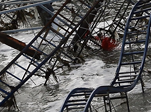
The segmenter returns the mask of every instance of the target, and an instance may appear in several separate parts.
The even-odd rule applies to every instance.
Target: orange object
[[[26,44],[12,37],[1,32],[0,33],[0,42],[1,42],[11,47],[20,51],[22,51],[26,46]],[[32,57],[35,56],[33,57],[39,60],[40,58],[40,56],[42,53],[30,47],[25,51],[25,55],[26,54]]]

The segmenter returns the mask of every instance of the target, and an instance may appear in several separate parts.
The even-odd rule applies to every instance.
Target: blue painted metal
[[[9,30],[1,31],[4,33],[8,33],[19,32],[23,32],[33,30],[39,30],[43,28],[44,27],[31,27],[33,28],[29,28],[19,29]]]
[[[83,109],[79,111],[86,112],[92,112],[91,107],[91,103],[94,97],[98,96],[96,95],[100,95],[104,98],[105,110],[106,112],[110,111],[111,112],[112,111],[111,104],[111,100],[113,99],[126,98],[128,110],[128,112],[130,111],[128,102],[127,93],[133,89],[140,80],[142,84],[142,77],[142,75],[141,77],[143,71],[145,60],[147,52],[149,39],[150,33],[151,21],[151,17],[150,0],[145,1],[141,0],[133,7],[126,24],[123,40],[121,51],[121,53],[117,69],[115,75],[115,77],[109,86],[100,86],[93,90],[91,89],[90,93],[86,94],[84,94],[86,90],[89,90],[89,88],[77,88],[72,90],[67,97],[60,111],[61,112],[65,110],[69,111],[72,110],[76,109],[77,110],[83,108]],[[110,97],[110,94],[114,94],[115,93],[125,93],[125,95],[124,96],[114,97]],[[146,46],[141,49],[137,49],[133,48],[133,46],[142,45]],[[123,67],[129,67],[131,71],[123,71]],[[85,96],[85,106],[82,102],[80,105],[80,99],[84,98]],[[146,22],[142,22],[144,19],[148,21]],[[80,98],[78,93],[82,93]],[[109,106],[109,110],[107,110],[107,106]],[[124,59],[127,58],[129,59],[129,61]],[[142,89],[143,89],[143,85],[142,85]],[[106,101],[108,101],[107,103],[106,105]]]
[[[16,2],[11,1],[7,2],[2,2],[1,5],[16,5],[16,3],[19,7],[12,9],[11,9],[0,11],[0,15],[9,13],[17,11],[26,9],[35,7],[39,6],[40,7],[44,10],[48,12],[49,14],[53,16],[54,14],[54,13],[45,7],[43,5],[59,1],[60,0],[55,0],[41,1],[43,0],[34,2],[29,1],[25,1],[27,2],[19,0],[17,1],[19,2],[14,1]],[[30,27],[32,28],[18,29],[11,30],[1,31],[5,33],[20,32],[32,30],[42,29],[42,27],[40,26],[38,27],[32,27],[34,28]],[[20,5],[20,6],[17,4],[24,4],[25,3],[25,5],[24,6]],[[62,19],[59,20],[64,21]],[[58,18],[57,16],[56,18]],[[28,4],[30,5],[27,5]]]
[[[46,11],[51,15],[52,15],[53,17],[54,13],[42,5],[39,6]],[[62,22],[67,26],[73,29],[71,25],[70,25],[59,17],[57,15],[56,19],[60,20]]]
[[[75,5],[71,3],[72,0],[66,0],[65,2],[61,2],[62,6],[58,10],[52,17],[45,27],[44,26],[41,30],[27,45],[11,62],[0,71],[0,76],[6,75],[16,83],[13,84],[6,81],[5,82],[0,79],[0,84],[2,85],[0,88],[1,94],[7,97],[1,98],[0,105],[1,106],[3,106],[8,100],[9,99],[13,97],[15,92],[21,87],[35,74],[36,74],[38,70],[44,76],[47,69],[42,66],[46,64],[50,69],[54,70],[57,63],[62,63],[57,59],[57,55],[58,56],[68,59],[69,61],[73,61],[76,57],[72,56],[70,56],[67,50],[64,50],[64,47],[69,47],[65,45],[67,43],[69,44],[71,40],[69,38],[73,37],[75,34],[77,30],[80,25],[87,17],[95,7],[96,6],[90,7],[92,8],[87,7],[83,7],[85,8],[89,11],[85,14],[81,14],[81,18],[77,24],[71,27],[71,23],[72,24],[70,20],[66,19],[66,15],[60,16],[57,22],[63,26],[66,26],[66,30],[58,26],[60,30],[59,31],[53,28],[51,24],[55,22],[55,17],[56,19],[59,14],[63,14],[65,12],[64,10],[66,5]],[[28,48],[33,48],[37,51],[38,51],[42,53],[39,60],[35,59],[34,56],[32,57],[27,56],[25,53]],[[26,8],[30,6],[30,7],[35,6],[40,6],[39,2],[38,4],[35,4],[19,8],[20,9],[13,9],[9,11],[4,11],[0,12],[0,14],[6,13]],[[12,66],[16,69],[14,70],[18,70],[21,72],[17,73],[17,71],[13,72],[10,71],[10,70]],[[79,6],[83,5],[83,2],[80,2],[83,0],[77,0]],[[24,63],[19,63],[22,62],[22,59],[26,60],[27,65],[24,65]],[[93,5],[95,5],[100,1],[98,1]],[[50,34],[47,32],[51,31],[51,33]],[[46,2],[41,2],[44,3]]]
[[[46,2],[49,0],[36,0],[32,1],[26,0],[15,0],[7,1],[3,0],[2,2],[1,0],[1,5],[7,5],[8,6],[14,4],[12,5],[21,4],[30,4],[35,3],[47,1]],[[52,2],[59,1],[57,0],[52,0]]]
[[[1,11],[0,10],[0,15],[3,14],[4,14],[16,11],[26,9],[31,7],[35,7],[43,4],[51,3],[55,1],[60,1],[58,0],[51,0],[47,1],[44,1],[37,3],[32,4],[24,6],[21,6],[17,8],[7,10]],[[12,3],[11,5],[13,5]]]

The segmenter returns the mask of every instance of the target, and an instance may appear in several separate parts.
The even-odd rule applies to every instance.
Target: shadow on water
[[[108,51],[104,51],[101,49],[97,50],[90,50],[89,53],[90,54],[89,58],[91,59],[96,58],[94,59],[102,60],[105,64],[105,68],[109,68],[113,65],[115,65],[115,67],[118,63],[118,62],[120,55],[120,50],[114,49],[116,50]]]
[[[141,93],[140,91],[140,93],[136,93],[130,94],[128,96],[129,100],[130,110],[132,112],[151,112],[151,96],[150,92],[151,94],[151,89],[147,89],[146,91],[145,89],[145,93]],[[122,103],[124,104],[118,104],[120,105],[116,107],[116,111],[119,112],[127,112],[127,108],[126,103]]]

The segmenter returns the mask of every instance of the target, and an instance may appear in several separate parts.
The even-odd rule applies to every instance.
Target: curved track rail
[[[48,13],[52,15],[52,17],[45,27],[41,29],[41,30],[29,43],[8,65],[4,67],[0,73],[1,78],[0,79],[0,95],[1,93],[0,102],[0,107],[7,107],[10,101],[12,103],[15,95],[14,93],[26,83],[33,75],[37,74],[42,75],[48,80],[50,75],[55,75],[55,71],[57,63],[61,63],[66,66],[70,65],[69,64],[67,60],[62,59],[65,58],[69,60],[69,62],[74,61],[75,57],[69,54],[66,47],[72,41],[68,38],[72,38],[76,33],[78,28],[82,22],[86,20],[87,16],[93,11],[95,7],[99,2],[99,1],[95,2],[92,6],[88,4],[87,4],[82,0],[67,0],[64,2],[59,2],[61,3],[61,7],[54,13],[46,7],[43,5],[48,3],[46,2],[34,4],[28,6],[24,6],[10,10],[5,10],[0,12],[0,14],[5,14],[8,12],[15,11],[20,9],[25,9],[29,7],[38,6],[45,10]],[[34,49],[36,52],[31,56],[25,54],[27,53],[30,48]],[[13,80],[15,83],[10,82],[12,81],[3,80],[3,76],[8,77],[9,80]],[[18,74],[18,71],[13,72],[11,71],[12,67],[20,71]],[[60,29],[56,29],[51,25],[54,24]],[[73,19],[79,20],[77,22],[73,22]],[[21,62],[26,59],[26,64]],[[13,103],[9,105],[12,107]],[[55,22],[57,18],[58,22]]]
[[[125,98],[127,103],[128,111],[129,112],[130,112],[128,100],[127,93],[133,89],[139,81],[141,82],[142,86],[142,91],[144,91],[143,89],[143,85],[142,74],[146,56],[147,52],[149,39],[150,35],[151,17],[151,10],[150,6],[151,4],[150,0],[140,0],[140,1],[136,3],[131,12],[127,21],[124,34],[122,46],[121,53],[118,66],[115,75],[115,77],[109,86],[101,86],[95,89],[87,88],[77,88],[72,90],[67,97],[62,107],[60,112],[73,110],[77,111],[78,110],[85,112],[92,112],[93,110],[91,107],[92,102],[95,97],[103,97],[104,101],[105,108],[105,112],[112,111],[113,107],[111,100],[116,99],[121,99]],[[113,95],[118,93],[121,95],[115,96],[117,95]],[[126,72],[125,68],[128,68]]]

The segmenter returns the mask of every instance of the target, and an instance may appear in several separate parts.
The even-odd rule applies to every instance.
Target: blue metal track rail
[[[0,94],[2,95],[0,98],[0,107],[5,107],[9,100],[15,97],[15,92],[25,84],[33,75],[37,74],[42,75],[46,74],[47,70],[51,70],[50,74],[53,74],[57,68],[57,64],[65,64],[63,58],[68,59],[69,63],[70,62],[74,61],[76,57],[75,57],[69,53],[66,49],[70,43],[73,37],[76,33],[78,28],[83,21],[86,21],[87,16],[95,9],[96,11],[95,6],[100,2],[98,1],[92,5],[92,6],[86,3],[82,0],[67,0],[64,2],[60,2],[61,6],[55,13],[52,12],[46,7],[42,4],[46,4],[48,2],[52,2],[54,0],[43,2],[33,4],[26,6],[21,7],[19,8],[2,11],[0,11],[0,14],[6,14],[9,12],[15,11],[28,8],[29,7],[33,7],[38,6],[40,7],[48,13],[52,15],[52,17],[45,27],[43,27],[40,31],[27,45],[11,62],[0,71]],[[35,59],[34,57],[36,54],[32,57],[25,54],[28,48],[32,48],[41,53],[40,57]],[[5,80],[3,80],[3,76],[8,77],[9,81]],[[54,24],[57,26],[57,30],[51,25]],[[14,68],[18,71],[13,72],[10,70]],[[75,19],[79,21],[77,22],[73,22]],[[83,12],[83,7],[86,11],[87,12]],[[26,63],[22,63],[23,59]],[[74,11],[74,18],[73,16],[73,12],[71,11]]]
[[[117,69],[115,73],[115,77],[109,86],[102,86],[95,88],[97,89],[85,88],[77,88],[72,90],[67,97],[60,111],[61,112],[68,111],[66,112],[73,111],[91,112],[95,111],[95,109],[93,110],[91,106],[91,105],[95,105],[93,103],[93,99],[97,97],[102,97],[104,101],[105,112],[112,112],[113,110],[113,104],[110,102],[114,99],[126,99],[127,104],[128,112],[130,112],[127,93],[133,89],[140,80],[142,86],[142,90],[144,93],[143,85],[142,74],[146,56],[147,52],[149,39],[150,35],[151,17],[151,10],[150,5],[151,7],[151,1],[149,0],[140,0],[140,1],[136,3],[131,12],[128,19],[126,24],[125,29],[121,51],[121,53]],[[121,94],[119,95],[117,97],[117,94]],[[127,68],[126,70],[125,72],[125,68]]]

